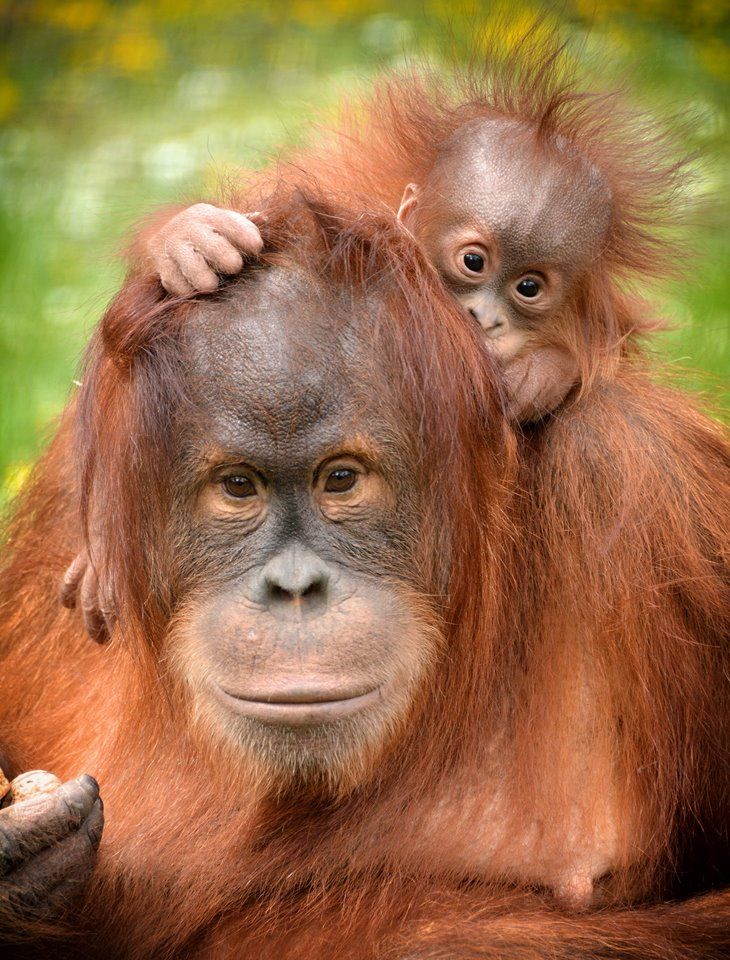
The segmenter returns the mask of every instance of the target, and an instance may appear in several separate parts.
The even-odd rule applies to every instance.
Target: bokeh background
[[[726,0],[564,0],[559,6],[457,2],[453,0],[289,0],[285,3],[211,0],[0,0],[0,505],[16,492],[71,390],[85,339],[123,276],[116,254],[125,231],[147,210],[166,201],[203,198],[229,170],[264,165],[278,149],[307,136],[307,122],[355,88],[365,87],[377,72],[414,56],[444,60],[448,51],[465,52],[474,31],[498,15],[506,23],[505,42],[518,37],[542,13],[545,25],[557,20],[583,68],[610,83],[627,75],[639,101],[658,115],[672,109],[690,121],[683,135],[695,159],[697,209],[687,230],[698,256],[686,279],[656,290],[657,302],[673,323],[659,347],[673,368],[688,367],[687,386],[717,396],[730,375],[730,241],[722,199],[728,184],[728,102],[730,94],[730,2]],[[730,409],[726,394],[718,415],[727,417]]]

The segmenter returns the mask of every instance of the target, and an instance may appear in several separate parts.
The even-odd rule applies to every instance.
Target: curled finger
[[[240,272],[243,266],[243,257],[237,248],[225,237],[214,228],[206,225],[197,225],[191,232],[190,241],[193,245],[194,249],[198,251],[212,268],[219,273],[228,274],[235,274]]]
[[[190,296],[195,293],[195,289],[186,279],[174,259],[167,255],[159,266],[159,270],[160,280],[164,288],[170,296],[185,297]]]
[[[98,576],[94,567],[89,564],[81,584],[80,603],[85,627],[91,639],[98,643],[105,643],[109,638],[109,633],[104,615],[100,606],[100,594]]]
[[[263,246],[263,241],[258,227],[246,216],[235,211],[215,208],[215,213],[206,217],[206,222],[243,252],[249,254],[259,254]]]
[[[60,601],[63,606],[69,609],[73,609],[76,605],[79,584],[83,577],[88,565],[88,557],[86,551],[82,550],[75,558],[66,570],[64,574],[60,591]]]
[[[215,291],[219,285],[219,278],[215,271],[209,266],[204,257],[191,243],[187,242],[177,243],[168,250],[169,254],[192,289],[199,292],[206,293]]]

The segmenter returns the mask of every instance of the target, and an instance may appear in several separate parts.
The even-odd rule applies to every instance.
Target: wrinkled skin
[[[190,375],[197,420],[182,427],[187,475],[175,470],[180,502],[178,513],[176,589],[183,595],[172,655],[194,696],[199,717],[212,734],[245,749],[273,775],[347,783],[365,749],[382,749],[412,706],[412,697],[435,653],[434,629],[409,602],[411,591],[428,592],[413,577],[418,568],[414,534],[421,522],[419,505],[399,491],[408,491],[416,457],[394,419],[352,387],[364,379],[356,371],[360,346],[352,340],[353,356],[323,355],[320,345],[332,322],[320,291],[311,291],[307,280],[272,271],[247,286],[247,298],[205,307],[190,323]],[[296,325],[288,315],[293,296],[299,305]]]
[[[62,918],[82,893],[93,871],[103,828],[103,807],[97,782],[87,774],[61,785],[51,793],[43,793],[0,810],[0,939],[11,939],[19,922],[51,923]]]

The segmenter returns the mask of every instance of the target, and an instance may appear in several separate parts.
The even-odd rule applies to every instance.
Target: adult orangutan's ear
[[[403,194],[397,214],[397,220],[407,226],[415,211],[418,200],[419,192],[418,186],[414,183],[409,183],[406,187]]]

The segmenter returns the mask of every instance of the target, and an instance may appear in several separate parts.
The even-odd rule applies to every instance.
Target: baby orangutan
[[[578,338],[579,315],[563,309],[574,296],[582,275],[599,256],[612,213],[610,191],[601,173],[567,145],[539,143],[532,127],[517,120],[481,118],[464,124],[444,145],[423,184],[408,183],[397,216],[421,244],[446,285],[484,330],[486,344],[504,370],[510,415],[520,423],[534,422],[556,408],[580,379],[577,361],[569,346]],[[184,296],[216,290],[220,275],[240,272],[243,254],[258,254],[262,242],[254,221],[234,211],[198,203],[177,214],[146,240],[145,260],[170,294]]]
[[[504,371],[511,415],[521,423],[537,420],[558,406],[579,379],[578,364],[568,345],[575,340],[581,316],[565,308],[574,299],[581,277],[600,254],[610,219],[610,192],[600,171],[556,143],[539,149],[528,125],[513,120],[478,119],[461,127],[444,146],[423,184],[408,184],[397,215],[419,241],[445,284],[483,329],[486,343]]]
[[[610,219],[610,191],[601,173],[566,145],[538,143],[533,129],[522,121],[480,118],[464,124],[444,145],[423,183],[407,185],[396,216],[420,243],[445,284],[481,327],[486,345],[503,368],[509,412],[516,421],[528,424],[554,410],[580,380],[579,366],[572,346],[579,340],[580,314],[572,307],[581,278],[599,256]],[[145,238],[144,260],[171,295],[184,296],[216,290],[220,275],[240,272],[244,255],[256,255],[263,245],[253,217],[201,203],[186,208]],[[109,601],[103,601],[96,576],[81,554],[66,572],[61,601],[71,608],[80,594],[83,615],[91,635],[103,640],[111,617]]]

